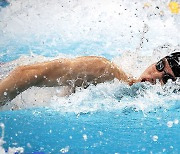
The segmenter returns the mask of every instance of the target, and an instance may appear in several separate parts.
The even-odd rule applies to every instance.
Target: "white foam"
[[[5,125],[2,123],[0,123],[0,127],[2,130],[2,134],[0,138],[0,153],[3,154],[8,154],[19,153],[23,153],[24,151],[25,150],[21,147],[9,147],[6,153],[5,149],[3,148],[3,144],[7,142],[4,141]]]
[[[0,23],[1,43],[4,44],[10,40],[14,39],[18,42],[27,44],[31,47],[32,42],[44,42],[49,47],[58,46],[58,39],[61,39],[62,46],[73,42],[92,41],[104,41],[104,48],[108,48],[112,53],[116,54],[120,51],[112,51],[112,46],[117,48],[114,50],[130,50],[135,51],[143,41],[141,52],[145,52],[151,50],[160,44],[168,42],[174,45],[178,44],[180,39],[179,32],[179,15],[174,15],[169,12],[167,1],[158,0],[156,1],[136,0],[129,1],[117,0],[112,1],[104,0],[93,1],[89,0],[84,1],[82,0],[76,1],[56,0],[52,1],[46,0],[42,1],[30,0],[32,1],[17,0],[19,1],[10,0],[10,4],[8,7],[1,9],[0,16],[1,21]],[[143,29],[146,24],[148,28],[147,33],[143,33]],[[37,48],[43,48],[43,44]]]
[[[94,1],[90,0],[83,1],[83,0],[74,1],[58,0],[51,1],[47,0],[41,1],[33,0],[29,1],[19,0],[18,1],[10,0],[10,5],[0,10],[0,47],[7,46],[7,53],[14,53],[10,46],[22,45],[25,44],[31,56],[22,55],[18,60],[1,65],[0,70],[0,79],[4,78],[11,70],[20,65],[29,64],[53,59],[53,57],[47,58],[33,54],[32,48],[41,51],[49,51],[55,52],[54,47],[62,46],[68,49],[68,45],[78,41],[81,45],[76,48],[74,52],[87,48],[82,45],[88,42],[94,52],[90,53],[99,55],[107,53],[114,56],[113,61],[129,74],[138,77],[146,67],[155,62],[169,53],[175,50],[180,51],[179,39],[180,25],[179,15],[175,15],[171,14],[168,8],[167,0],[148,1],[144,0],[134,0],[130,1],[118,0],[111,1],[105,0]],[[158,107],[169,108],[173,106],[173,103],[169,105],[168,101],[179,100],[179,93],[172,93],[179,87],[179,82],[174,84],[170,83],[163,87],[158,84],[151,86],[147,84],[138,86],[130,87],[118,81],[100,84],[97,86],[91,86],[87,89],[78,91],[68,97],[59,97],[59,91],[63,90],[60,88],[37,88],[33,87],[27,90],[17,97],[2,109],[13,109],[37,107],[52,107],[60,111],[75,112],[88,112],[100,110],[123,109],[127,107],[131,108],[135,108],[144,112],[151,110]],[[100,51],[97,44],[91,46],[91,42],[102,42]],[[75,56],[66,54],[61,54],[56,58],[65,57],[67,58]],[[0,48],[0,56],[7,54],[2,53]]]
[[[161,86],[159,82],[155,85],[151,85],[146,83],[137,84],[131,87],[117,80],[113,80],[115,81],[100,84],[96,86],[92,85],[86,89],[77,88],[76,93],[69,96],[64,97],[60,97],[60,93],[63,92],[65,87],[49,87],[43,88],[33,87],[28,89],[18,96],[13,100],[6,105],[2,107],[1,106],[2,110],[31,108],[36,107],[49,107],[53,108],[62,112],[73,112],[77,113],[84,112],[82,113],[92,112],[100,110],[114,110],[119,109],[123,110],[127,108],[133,108],[136,110],[140,110],[145,113],[154,109],[159,108],[169,109],[170,108],[176,108],[178,104],[172,102],[180,99],[179,92],[177,91],[179,87],[179,80],[175,83],[168,82],[165,86]],[[129,73],[130,73],[134,76],[139,76],[137,75],[145,69],[143,68],[161,57],[163,53],[159,53],[154,57],[145,56],[143,55],[130,52],[124,54],[120,57],[112,60],[117,64]],[[48,59],[37,56],[36,55],[34,59],[41,61],[48,60]],[[13,61],[14,65],[18,65],[23,63],[22,58],[14,62]],[[29,63],[32,63],[36,61],[31,61],[31,57],[25,57],[30,60]],[[174,50],[174,47],[169,46],[169,50]],[[131,63],[122,63],[130,60]],[[4,66],[5,68],[8,66]]]

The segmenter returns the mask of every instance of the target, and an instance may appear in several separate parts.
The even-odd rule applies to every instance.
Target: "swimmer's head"
[[[170,55],[165,57],[167,60],[175,76],[176,77],[180,77],[180,52],[175,52],[177,53],[173,53]]]
[[[141,76],[140,75],[139,81],[143,82],[148,81],[155,85],[157,79],[158,80],[159,80],[161,84],[165,84],[170,78],[173,82],[174,81],[178,78],[176,77],[180,77],[180,52],[175,52],[177,53],[172,53],[172,54],[163,58],[158,62],[154,64],[153,64],[146,69]]]

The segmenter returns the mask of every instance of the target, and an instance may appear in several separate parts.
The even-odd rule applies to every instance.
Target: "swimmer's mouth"
[[[147,80],[145,78],[140,81],[142,82],[146,82]]]
[[[141,81],[142,82],[150,82],[152,84],[156,84],[156,80],[143,78]]]

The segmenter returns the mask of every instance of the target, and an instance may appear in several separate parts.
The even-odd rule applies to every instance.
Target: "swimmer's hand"
[[[130,86],[138,82],[140,82],[140,80],[138,79],[132,78],[132,77],[128,79],[128,83]]]

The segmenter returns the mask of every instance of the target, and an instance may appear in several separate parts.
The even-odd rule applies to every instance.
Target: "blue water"
[[[180,109],[179,80],[175,83],[170,82],[163,86],[158,83],[155,86],[148,83],[140,83],[130,86],[115,80],[115,81],[100,84],[96,86],[91,85],[86,89],[77,89],[76,93],[66,97],[59,97],[58,94],[62,89],[58,88],[37,88],[33,87],[27,90],[10,102],[7,102],[7,106],[2,107],[0,113],[0,124],[3,123],[5,132],[3,139],[6,143],[0,145],[6,151],[14,147],[20,147],[24,149],[24,153],[103,153],[167,153],[180,154]],[[110,1],[106,2],[102,0],[97,1],[60,1],[56,0],[52,2],[48,0],[40,1],[33,0],[29,1],[0,0],[0,63],[0,79],[7,75],[11,70],[17,66],[51,59],[93,55],[102,56],[112,61],[121,67],[128,73],[138,77],[145,68],[165,55],[174,51],[180,51],[180,43],[179,28],[180,22],[179,14],[175,15],[171,14],[167,6],[167,2],[158,0],[156,1],[134,0],[127,2],[120,0]]]
[[[121,111],[103,111],[78,115],[71,113],[62,113],[49,109],[42,108],[40,109],[18,111],[10,111],[2,112],[0,120],[6,125],[5,136],[6,143],[4,148],[13,147],[15,142],[17,147],[23,147],[27,153],[32,152],[59,153],[62,148],[68,147],[68,152],[71,153],[145,153],[179,153],[179,146],[180,128],[179,124],[172,127],[171,128],[167,126],[167,122],[178,118],[180,113],[180,109],[172,110],[168,110],[164,111],[160,109],[156,111],[148,113],[145,117],[142,112],[137,112],[129,109]],[[158,136],[157,142],[153,140],[153,136]]]
[[[5,0],[1,0],[0,2],[0,6],[3,7],[5,7],[9,5],[9,2]]]
[[[3,62],[8,62],[17,59],[23,55],[31,55],[31,53],[41,55],[47,57],[52,57],[56,58],[60,53],[63,54],[75,56],[86,56],[90,55],[103,56],[109,59],[113,58],[115,53],[107,52],[111,49],[106,49],[104,48],[105,44],[105,42],[95,41],[87,41],[89,42],[84,41],[79,42],[75,41],[73,42],[69,42],[62,44],[62,40],[60,39],[56,40],[56,45],[48,45],[52,43],[52,39],[47,40],[42,39],[40,43],[39,40],[34,41],[33,39],[36,39],[32,37],[31,39],[33,40],[32,42],[24,41],[25,42],[20,42],[16,40],[9,40],[2,44],[1,48],[2,54],[0,54],[0,61]],[[112,51],[116,47],[111,47]],[[52,38],[55,37],[59,37],[57,36],[51,36]],[[121,55],[116,53],[116,56]],[[102,51],[104,52],[99,52]]]

